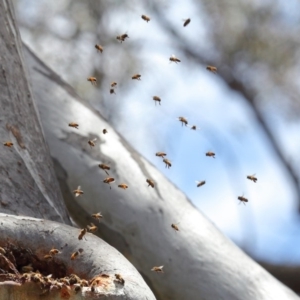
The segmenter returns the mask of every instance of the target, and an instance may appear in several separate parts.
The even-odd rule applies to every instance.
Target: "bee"
[[[207,70],[215,74],[217,73],[217,67],[208,65],[206,68]]]
[[[124,189],[124,190],[128,188],[128,185],[123,183],[121,184],[119,184],[118,187]]]
[[[174,56],[176,55],[173,55],[169,58],[170,62],[174,62],[177,63],[182,61],[176,57]]]
[[[115,180],[115,179],[111,177],[108,177],[104,179],[103,182],[109,184],[109,186],[111,182],[112,184]],[[111,185],[110,188],[111,190]]]
[[[150,17],[146,16],[147,15],[143,15],[140,17],[148,23],[150,21]]]
[[[207,151],[209,152],[206,152],[206,156],[215,158],[215,153],[211,151]]]
[[[97,50],[97,51],[102,53],[104,48],[103,47],[103,46],[96,44],[95,47]]]
[[[178,120],[182,123],[182,127],[184,123],[186,127],[188,123],[188,122],[186,118],[182,117],[178,117]]]
[[[81,190],[81,186],[78,186],[77,189],[76,188],[73,192],[76,198],[77,197],[81,195],[85,193]]]
[[[150,185],[153,189],[155,185],[155,184],[153,180],[149,179],[146,179],[147,184],[148,182],[148,188]]]
[[[89,140],[88,143],[92,149],[93,146],[94,147],[97,140],[97,138],[92,139],[94,140]]]
[[[121,43],[127,39],[125,38],[129,38],[128,34],[127,33],[120,35],[115,38],[121,41]]]
[[[85,229],[84,227],[82,230],[81,228],[78,238],[79,240],[83,240],[82,239],[86,233],[87,231],[86,227]]]
[[[198,129],[196,125],[192,125],[194,126],[190,126],[191,130],[196,130],[194,131],[199,130],[201,129]]]
[[[55,256],[57,254],[61,252],[57,249],[53,248],[49,251],[49,253],[51,256]]]
[[[77,250],[76,252],[72,253],[71,256],[71,260],[74,260],[78,257],[79,253]]]
[[[3,256],[4,255],[6,254],[6,250],[4,248],[0,247],[0,252]]]
[[[175,231],[179,231],[179,229],[177,225],[175,224],[171,224],[171,226]]]
[[[27,265],[22,267],[22,272],[26,273],[33,272],[33,268],[31,264]]]
[[[170,161],[168,159],[164,158],[163,161],[166,165],[165,166],[166,168],[170,168],[172,165]]]
[[[197,185],[197,187],[199,187],[203,186],[206,182],[207,181],[196,181]]]
[[[50,260],[54,257],[52,255],[48,254],[44,256],[44,259],[46,260]]]
[[[159,157],[160,157],[164,158],[167,154],[163,152],[157,152],[155,155]]]
[[[81,286],[78,284],[74,284],[75,288],[74,286],[75,295],[76,294],[81,291]]]
[[[158,273],[165,273],[163,271],[163,267],[165,266],[155,266],[150,270],[153,271],[154,271]]]
[[[247,176],[247,180],[248,179],[252,181],[255,183],[256,183],[257,179],[255,176],[255,174]]]
[[[107,129],[103,129],[102,133],[103,131],[103,134],[105,134],[107,133]]]
[[[92,85],[96,85],[97,79],[94,77],[89,77],[88,76],[87,81],[90,81]]]
[[[89,232],[96,232],[98,228],[99,227],[95,226],[92,222],[91,225],[87,225],[87,228]]]
[[[68,124],[69,126],[74,128],[78,129],[79,124],[72,122]]]
[[[141,75],[140,74],[136,74],[132,76],[132,79],[135,80],[141,80]]]
[[[13,143],[9,141],[6,142],[2,144],[7,147],[12,147],[13,145]]]
[[[240,204],[242,202],[245,206],[245,202],[248,202],[248,199],[243,196],[239,196],[238,199],[239,201],[240,199]]]
[[[112,88],[116,86],[117,86],[117,82],[112,82],[111,85]]]
[[[104,217],[103,216],[99,211],[99,213],[93,214],[90,216],[93,218],[99,221],[97,222],[100,222],[100,219]]]
[[[99,166],[98,164],[99,168],[103,169],[108,176],[110,174],[105,170],[110,170],[110,167],[108,165],[104,164],[99,164]]]
[[[159,105],[161,105],[161,98],[157,96],[153,96],[153,100],[155,101],[155,106],[158,101]]]
[[[110,94],[116,94],[113,88],[110,89]]]
[[[184,23],[183,26],[186,27],[191,21],[191,19],[189,18],[185,20],[184,19]]]
[[[120,274],[115,274],[116,279],[115,280],[121,284],[124,285],[125,284],[125,280],[123,278]]]

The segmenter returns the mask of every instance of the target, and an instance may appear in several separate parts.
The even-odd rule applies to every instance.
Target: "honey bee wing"
[[[77,188],[77,190],[81,190],[81,186],[79,185]]]
[[[92,141],[94,144],[97,140],[97,138],[94,138]]]

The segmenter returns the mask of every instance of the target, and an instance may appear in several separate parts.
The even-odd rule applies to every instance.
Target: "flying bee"
[[[119,183],[118,187],[124,189],[124,190],[128,188],[128,185],[124,183],[120,184]]]
[[[184,22],[183,26],[186,27],[191,21],[191,19],[189,18],[187,19],[185,19]]]
[[[121,41],[121,43],[125,41],[127,37],[128,39],[129,37],[127,33],[120,35],[115,38]]]
[[[98,164],[99,168],[103,169],[108,176],[110,174],[106,171],[111,169],[110,168],[108,165],[104,164],[99,164],[99,166]]]
[[[115,274],[115,279],[116,277],[115,281],[116,281],[123,285],[125,284],[125,280],[123,278],[120,274]]]
[[[13,143],[9,141],[5,142],[2,144],[7,147],[12,147],[13,145]]]
[[[245,205],[246,202],[248,202],[248,199],[243,196],[239,196],[238,199],[239,201],[240,199],[240,203],[243,203]]]
[[[104,48],[103,47],[103,46],[96,44],[95,47],[97,50],[97,51],[102,53]]]
[[[103,131],[103,134],[105,134],[107,133],[107,129],[103,129],[102,133]]]
[[[98,228],[99,227],[95,226],[92,222],[91,225],[87,225],[87,228],[89,232],[96,232]]]
[[[197,187],[199,187],[203,186],[206,182],[207,181],[196,181],[197,185]]]
[[[72,122],[68,124],[70,128],[71,127],[78,129],[79,124],[75,123],[76,122]]]
[[[155,155],[159,157],[160,157],[164,158],[167,154],[163,152],[157,152]]]
[[[143,15],[140,17],[148,23],[150,21],[150,17],[146,16],[147,15]]]
[[[93,146],[94,147],[97,140],[97,138],[92,139],[94,140],[89,140],[88,143],[92,149]]]
[[[117,86],[117,82],[112,82],[111,85],[112,88]]]
[[[89,77],[88,76],[87,81],[90,81],[92,85],[96,85],[97,79],[94,77]]]
[[[172,165],[170,161],[171,160],[169,160],[165,158],[163,160],[164,164],[165,162],[165,167],[168,168],[170,168]]]
[[[183,125],[184,123],[186,127],[187,126],[188,122],[186,118],[182,117],[178,117],[178,119],[181,123],[183,127]]]
[[[173,55],[169,58],[170,62],[175,62],[176,63],[181,62],[180,58],[179,60],[175,55]]]
[[[85,193],[81,190],[81,186],[78,186],[77,189],[76,188],[73,192],[76,198],[77,197],[81,195]]]
[[[110,89],[110,94],[116,94],[113,88]]]
[[[158,273],[165,273],[163,271],[163,267],[165,266],[155,266],[150,270],[153,271],[154,271]]]
[[[82,239],[86,233],[88,231],[86,230],[88,229],[84,228],[82,229],[81,229],[79,234],[78,237],[79,240],[83,240]]]
[[[252,181],[255,183],[256,183],[257,179],[255,176],[255,174],[247,176],[247,180],[248,179]]]
[[[215,158],[215,153],[211,151],[207,151],[209,152],[206,152],[206,156]]]
[[[141,80],[141,75],[140,74],[136,74],[132,76],[132,79],[135,80]]]
[[[153,189],[155,185],[155,184],[153,180],[149,179],[146,179],[147,184],[148,182],[148,188],[150,185]]]
[[[196,130],[194,131],[199,130],[201,129],[196,127],[198,126],[194,125],[189,127],[192,129],[190,130]]]
[[[93,218],[99,221],[97,222],[100,222],[100,219],[104,217],[103,216],[99,211],[99,213],[93,214],[90,216]]]
[[[161,105],[161,98],[157,96],[153,96],[153,100],[155,101],[155,106],[158,101],[159,105]]]
[[[55,256],[57,254],[61,252],[57,249],[53,248],[49,251],[49,253],[51,256]]]
[[[116,180],[115,179],[111,177],[108,177],[104,179],[103,182],[109,184],[111,190],[110,182],[111,183],[112,183]]]
[[[71,256],[71,260],[74,260],[78,257],[79,253],[77,250],[76,252],[72,253]]]
[[[177,225],[178,224],[171,224],[171,226],[175,231],[179,231],[179,229]]]
[[[217,73],[217,67],[208,65],[206,68],[207,70],[215,74]]]

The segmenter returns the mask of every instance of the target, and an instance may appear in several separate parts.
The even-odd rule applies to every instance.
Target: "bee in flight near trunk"
[[[165,162],[165,167],[168,168],[170,168],[172,165],[170,161],[171,160],[169,160],[165,158],[163,160],[164,164]]]
[[[97,79],[94,77],[89,77],[88,76],[87,81],[90,81],[92,85],[96,85]]]
[[[153,180],[149,179],[146,179],[147,184],[148,182],[148,188],[150,185],[153,189],[155,185],[155,184]]]
[[[81,195],[85,193],[81,190],[81,186],[77,186],[79,187],[73,191],[73,192],[76,198],[77,197]]]
[[[182,117],[178,117],[178,120],[182,123],[182,127],[183,125],[187,126],[188,122],[186,118]]]
[[[217,67],[213,66],[210,66],[210,65],[206,67],[207,70],[215,74],[217,73]]]
[[[98,213],[90,215],[93,217],[91,218],[93,218],[99,221],[97,222],[100,222],[100,219],[104,217],[103,216],[100,212]]]
[[[108,175],[110,174],[106,171],[111,169],[110,168],[108,165],[104,164],[99,164],[99,166],[98,164],[99,168],[103,169],[106,173]]]
[[[75,123],[76,122],[72,122],[68,124],[70,128],[71,127],[78,129],[79,124]]]
[[[111,177],[108,177],[104,179],[103,182],[108,184],[110,186],[110,190],[111,188],[110,183],[112,183],[116,180],[115,179]]]
[[[171,226],[175,231],[179,231],[179,229],[177,225],[179,224],[171,224]]]
[[[13,143],[9,141],[5,142],[2,144],[7,147],[12,147],[13,145]]]
[[[180,58],[179,60],[175,55],[173,55],[169,58],[170,62],[175,62],[176,63],[181,62]]]
[[[94,147],[97,140],[97,138],[92,139],[94,140],[89,140],[88,143],[92,149],[93,146]]]
[[[128,188],[128,185],[124,183],[120,184],[119,183],[118,187],[124,189],[124,190]]]
[[[96,44],[95,47],[97,50],[97,51],[102,53],[103,51],[103,46]]]
[[[140,74],[136,74],[132,76],[132,79],[135,80],[141,80],[141,75]]]
[[[159,105],[161,105],[161,98],[157,96],[153,96],[153,100],[155,101],[155,106],[158,101]]]

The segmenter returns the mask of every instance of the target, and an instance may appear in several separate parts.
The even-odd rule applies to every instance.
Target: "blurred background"
[[[77,90],[79,95],[100,112],[116,129],[127,140],[186,194],[196,206],[225,234],[257,260],[275,268],[285,266],[286,276],[291,268],[300,265],[300,181],[300,85],[299,81],[300,55],[300,2],[296,0],[244,0],[236,1],[200,0],[145,1],[137,0],[64,0],[54,1],[14,0],[22,38],[41,59]],[[173,166],[167,170],[161,159],[155,156],[156,151],[165,151]],[[190,125],[197,125],[197,131],[183,125],[177,120],[180,116],[185,117]],[[119,84],[114,94],[110,94],[110,84],[113,80]],[[218,67],[217,75],[205,69],[208,64]],[[128,33],[129,38],[121,43],[115,36]],[[168,61],[172,53],[182,61],[178,64]],[[244,195],[249,201],[246,205],[240,204],[237,197]],[[93,86],[86,79],[90,76],[97,77],[97,85]],[[161,106],[155,104],[152,98],[155,94],[161,98]],[[206,184],[197,189],[195,180],[205,180]],[[255,174],[258,180],[255,184],[245,176]],[[103,53],[97,52],[94,44],[101,44],[104,49]],[[216,153],[215,159],[204,155],[208,150]],[[142,74],[140,82],[130,78],[137,73]],[[141,17],[143,13],[152,19],[147,23]],[[183,23],[186,18],[191,18],[190,24],[184,28]]]

